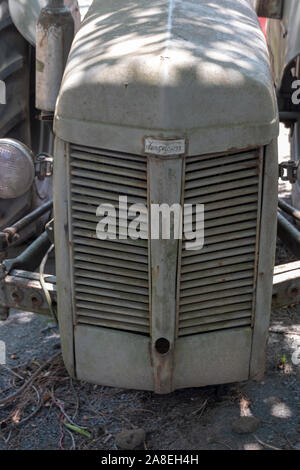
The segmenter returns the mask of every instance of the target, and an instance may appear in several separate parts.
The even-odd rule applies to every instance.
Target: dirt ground
[[[60,354],[60,340],[57,328],[47,320],[30,313],[14,311],[6,322],[0,322],[0,340],[6,341],[7,353],[7,366],[0,366],[0,449],[117,449],[116,436],[120,431],[141,428],[146,432],[146,438],[142,448],[157,450],[171,450],[236,449],[240,450],[265,449],[300,449],[300,367],[293,364],[292,355],[300,346],[300,305],[272,312],[272,328],[279,333],[270,333],[265,379],[259,381],[178,391],[166,396],[158,396],[152,393],[108,388],[70,380],[64,368]],[[232,429],[233,422],[240,416],[253,416],[261,420],[256,430],[249,434],[238,434]],[[278,242],[277,263],[293,260],[293,255]],[[280,145],[281,160],[288,157],[287,131],[282,129]],[[279,189],[282,197],[288,197],[290,186],[281,184]],[[17,395],[8,403],[3,404],[3,400],[18,390]],[[29,379],[31,384],[24,390],[20,387]],[[299,332],[299,335],[282,334],[285,331]],[[66,427],[63,423],[68,423],[79,428]],[[53,356],[52,360],[44,365]]]

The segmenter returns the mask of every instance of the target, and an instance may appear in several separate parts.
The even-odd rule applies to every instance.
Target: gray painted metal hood
[[[139,153],[143,150],[143,139],[145,135],[169,138],[186,137],[189,143],[189,155],[245,148],[267,144],[278,134],[277,106],[270,72],[268,55],[264,38],[257,19],[249,0],[155,0],[151,2],[144,0],[128,2],[124,0],[95,0],[74,40],[56,109],[55,130],[58,136],[66,141],[87,145]]]

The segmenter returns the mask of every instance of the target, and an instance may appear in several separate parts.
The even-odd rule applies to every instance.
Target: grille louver
[[[201,251],[183,251],[181,260],[178,335],[182,336],[224,329],[251,325],[253,306],[253,294],[255,286],[255,267],[259,206],[259,186],[260,182],[259,171],[259,152],[247,152],[242,154],[214,157],[193,157],[187,159],[184,204],[205,204],[205,244]]]
[[[128,197],[128,204],[141,203],[147,206],[147,163],[146,158],[119,153],[94,149],[72,145],[70,151],[71,183],[71,201],[75,298],[76,302],[76,314],[78,323],[90,324],[146,334],[150,333],[149,318],[148,248],[148,240],[131,240],[101,241],[96,238],[96,226],[99,220],[96,216],[96,209],[100,204],[109,203],[118,206],[119,196],[123,195]]]
[[[183,250],[180,257],[179,268],[178,337],[224,329],[252,325],[253,302],[255,287],[255,272],[260,200],[260,151],[254,151],[232,155],[187,157],[185,168],[184,204],[205,204],[205,244],[203,250],[189,251]],[[145,157],[104,150],[70,145],[70,170],[71,210],[74,284],[77,323],[87,324],[150,335],[149,274],[149,253],[147,240],[128,240],[101,241],[96,238],[96,208],[103,203],[110,203],[117,207],[120,195],[128,196],[128,204],[140,203],[147,206],[147,162]],[[190,230],[195,228],[193,223]]]

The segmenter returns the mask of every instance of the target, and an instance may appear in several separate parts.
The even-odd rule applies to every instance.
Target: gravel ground
[[[0,339],[6,342],[7,367],[0,366],[0,449],[117,449],[116,438],[120,431],[142,428],[146,433],[145,442],[141,444],[142,448],[158,450],[246,449],[300,449],[300,367],[292,364],[292,355],[300,346],[300,335],[270,334],[265,378],[259,382],[251,382],[178,391],[166,396],[158,396],[152,393],[108,388],[70,380],[61,360],[59,334],[55,326],[46,319],[30,313],[13,311],[7,322],[0,322]],[[300,332],[300,305],[272,312],[272,328]],[[259,420],[249,434],[238,434],[233,423],[241,416],[253,416]],[[16,390],[37,371],[36,378],[28,388],[9,403],[1,407],[1,400]],[[292,254],[278,241],[277,262],[283,263],[294,259]],[[282,130],[280,153],[282,159],[288,157],[287,132]],[[63,422],[75,423],[86,435],[81,434],[64,426]],[[281,184],[279,190],[283,197],[288,197],[290,188]],[[57,356],[40,371],[39,367],[53,355]]]
[[[267,369],[264,379],[260,382],[251,382],[177,391],[167,396],[160,396],[147,392],[128,391],[97,386],[82,382],[72,382],[65,371],[60,356],[54,360],[51,367],[46,367],[35,384],[41,397],[42,405],[37,414],[27,421],[22,421],[37,409],[37,396],[33,389],[10,404],[0,409],[0,449],[46,449],[73,448],[72,437],[62,425],[63,410],[71,420],[92,434],[91,438],[72,432],[77,449],[116,449],[115,437],[122,430],[140,428],[146,430],[146,448],[155,450],[208,449],[262,449],[270,446],[283,449],[300,448],[300,368],[292,364],[291,355],[300,344],[300,336],[287,336],[280,334],[270,334]],[[7,367],[28,378],[41,364],[59,351],[59,336],[57,330],[43,319],[28,313],[13,312],[8,321],[0,323],[0,338],[7,340]],[[273,312],[272,326],[278,329],[283,327],[300,332],[300,308],[298,306]],[[261,422],[256,432],[246,435],[235,434],[231,425],[241,415],[256,416]],[[1,390],[21,386],[23,382],[2,367],[0,378]],[[53,374],[53,380],[46,381]]]

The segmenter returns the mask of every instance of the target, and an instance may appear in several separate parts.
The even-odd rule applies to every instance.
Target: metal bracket
[[[35,165],[35,173],[37,177],[41,180],[45,179],[47,177],[51,177],[53,173],[53,158],[50,154],[42,153],[36,156]]]
[[[277,266],[274,268],[273,287],[272,308],[275,309],[300,303],[300,262],[298,261],[283,265]]]
[[[39,274],[20,270],[13,270],[10,274],[5,276],[0,283],[0,319],[1,317],[1,310],[5,311],[11,308],[22,310],[45,315],[50,315],[49,307],[43,290],[40,283]],[[51,275],[45,275],[43,276],[46,288],[52,300],[55,306],[56,300],[56,277]]]
[[[297,182],[297,175],[299,166],[299,162],[291,161],[287,161],[289,162],[283,162],[279,164],[279,178],[283,181],[287,181],[293,184]]]

